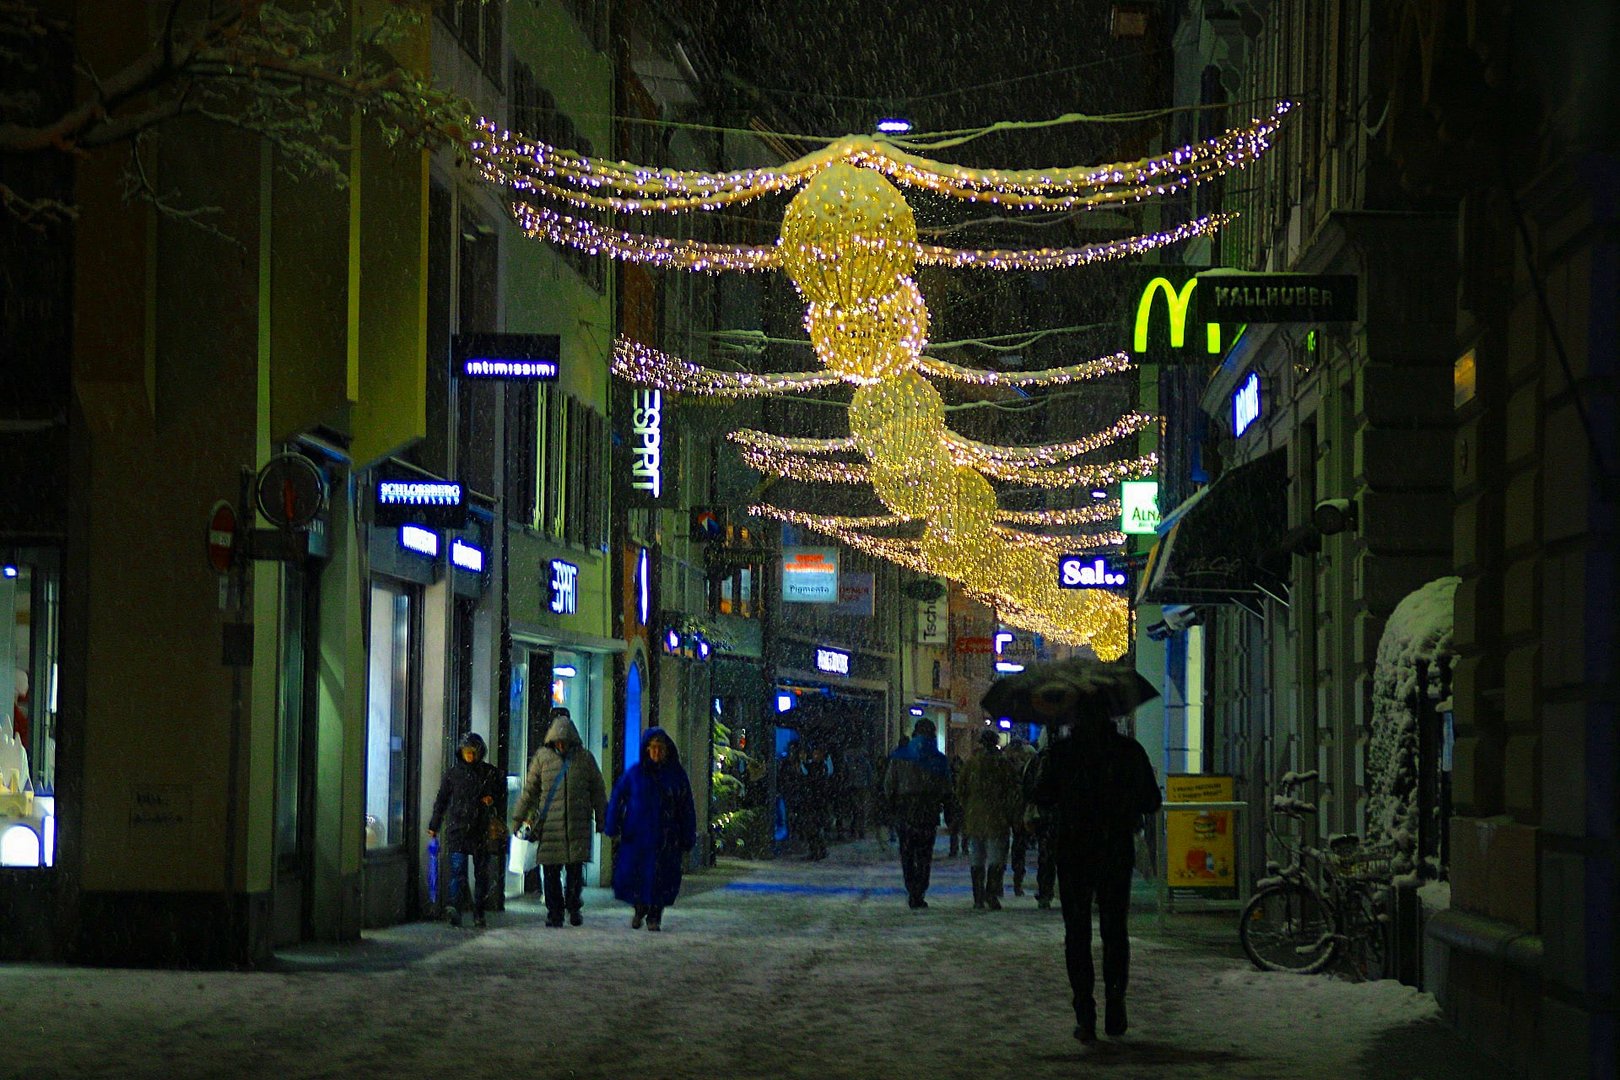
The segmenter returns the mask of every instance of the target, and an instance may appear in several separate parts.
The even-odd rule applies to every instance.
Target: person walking
[[[844,788],[847,794],[847,815],[849,836],[853,839],[865,839],[871,814],[871,796],[874,777],[871,760],[866,747],[850,746],[841,751],[837,764],[845,779]]]
[[[568,709],[556,708],[551,711],[551,724],[542,747],[532,757],[515,811],[514,832],[520,832],[526,823],[538,844],[537,860],[542,869],[543,895],[547,911],[546,926],[554,928],[563,926],[565,911],[570,925],[581,926],[584,865],[590,858],[593,831],[600,832],[605,828],[606,793],[603,779],[593,755],[584,747]]]
[[[1024,806],[1024,824],[1030,843],[1036,850],[1036,901],[1038,909],[1049,910],[1055,894],[1056,862],[1051,846],[1050,810],[1042,804],[1039,792],[1040,779],[1048,756],[1049,738],[1029,760],[1023,770],[1021,778]]]
[[[1013,816],[1009,864],[1012,874],[1012,896],[1022,897],[1026,894],[1023,886],[1026,875],[1028,850],[1034,841],[1033,826],[1027,819],[1021,779],[1030,761],[1034,759],[1036,752],[1027,740],[1019,736],[1014,736],[1009,741],[1003,752],[1011,763],[1015,777],[1019,779],[1018,804]]]
[[[974,909],[1001,910],[1000,898],[1009,837],[1021,800],[1017,774],[1011,760],[999,746],[997,732],[986,729],[979,734],[979,749],[963,767],[957,780],[956,795],[962,807],[963,831],[969,845]]]
[[[1096,1014],[1091,937],[1091,906],[1096,897],[1102,942],[1106,1035],[1122,1036],[1128,1028],[1125,1000],[1129,966],[1129,944],[1126,926],[1135,853],[1134,838],[1145,817],[1157,811],[1163,801],[1148,755],[1136,740],[1119,732],[1109,716],[1078,710],[1069,723],[1059,727],[1037,781],[1037,798],[1053,815],[1051,836],[1065,927],[1065,956],[1076,1018],[1075,1037],[1084,1043],[1096,1040]]]
[[[672,740],[661,727],[652,727],[643,732],[639,762],[631,766],[614,786],[607,813],[607,834],[618,839],[614,858],[613,889],[616,898],[633,906],[632,929],[660,930],[664,910],[675,902],[681,886],[683,859],[696,845],[696,819],[693,792]]]
[[[807,849],[804,858],[808,861],[817,861],[827,857],[828,852],[826,839],[832,807],[832,779],[825,749],[817,745],[811,748],[802,760],[800,786],[803,807],[801,817]]]
[[[805,827],[804,782],[803,760],[805,745],[802,739],[794,738],[789,742],[785,752],[778,760],[778,792],[783,804],[786,829],[786,836],[783,845],[784,852],[796,849],[804,838]]]
[[[948,857],[956,857],[960,851],[965,854],[967,850],[967,843],[962,834],[963,820],[963,808],[956,791],[963,763],[959,757],[953,754],[949,759],[949,766],[951,781],[951,793],[944,811],[944,819],[948,834]]]
[[[942,811],[952,795],[949,762],[935,744],[936,728],[932,720],[923,717],[915,722],[910,740],[890,754],[884,781],[884,792],[898,837],[903,878],[910,909],[923,909],[928,906],[925,897],[930,878],[933,848]]]
[[[445,773],[435,799],[426,832],[431,840],[443,833],[441,845],[449,854],[450,876],[445,913],[450,926],[461,926],[461,911],[467,905],[469,859],[474,865],[474,890],[471,899],[474,927],[486,926],[485,912],[494,876],[487,855],[491,821],[499,822],[500,811],[493,808],[497,798],[505,796],[505,782],[497,769],[485,760],[487,744],[479,734],[469,731],[460,741],[456,760]]]

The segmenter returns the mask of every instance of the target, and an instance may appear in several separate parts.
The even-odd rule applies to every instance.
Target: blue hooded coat
[[[692,789],[669,736],[660,727],[652,727],[642,733],[640,759],[616,782],[608,805],[606,835],[617,838],[613,876],[614,895],[623,902],[654,907],[672,905],[680,890],[683,856],[696,846],[695,804]],[[654,737],[664,737],[670,749],[662,764],[653,765],[647,750]]]

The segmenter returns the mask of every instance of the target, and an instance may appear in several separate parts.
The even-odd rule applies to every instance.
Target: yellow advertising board
[[[1234,778],[1230,776],[1199,774],[1195,775],[1171,775],[1166,778],[1165,826],[1166,830],[1166,885],[1173,895],[1211,899],[1233,899],[1237,898],[1236,815],[1232,810],[1193,809],[1175,810],[1173,803],[1232,802],[1234,795]]]

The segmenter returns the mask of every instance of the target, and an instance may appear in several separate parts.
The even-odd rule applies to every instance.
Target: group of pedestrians
[[[864,839],[868,826],[874,782],[872,764],[862,748],[845,746],[831,750],[821,744],[810,744],[802,738],[790,742],[778,766],[777,785],[786,810],[789,843],[802,843],[804,860],[817,861],[827,857],[829,839]]]
[[[580,926],[583,921],[583,878],[596,832],[614,839],[613,890],[616,898],[632,906],[631,928],[660,931],[664,911],[679,894],[684,859],[696,845],[696,815],[692,789],[672,739],[662,728],[652,727],[642,734],[639,761],[627,769],[608,796],[596,758],[585,748],[567,708],[553,709],[543,744],[531,758],[513,815],[512,832],[536,843],[548,927]],[[440,840],[449,854],[449,877],[445,915],[452,926],[460,926],[462,909],[468,906],[469,865],[474,870],[470,902],[474,926],[483,927],[509,845],[504,816],[497,804],[506,798],[504,778],[485,758],[487,748],[481,736],[471,732],[461,740],[458,758],[443,778],[428,825],[428,837]]]
[[[890,754],[883,787],[899,839],[902,874],[910,908],[925,909],[933,851],[941,814],[958,813],[971,860],[974,909],[998,910],[1010,846],[1014,853],[1014,892],[1022,894],[1025,853],[1033,841],[1037,851],[1037,903],[1050,906],[1055,876],[1065,927],[1065,962],[1073,996],[1076,1038],[1089,1043],[1097,1038],[1091,911],[1095,900],[1103,949],[1104,1029],[1109,1036],[1123,1035],[1129,1027],[1125,1003],[1129,964],[1128,916],[1136,834],[1161,804],[1161,794],[1147,754],[1137,741],[1117,731],[1111,717],[1078,712],[1048,726],[1050,736],[1040,751],[1016,742],[1003,749],[996,731],[982,732],[976,753],[952,775],[951,763],[935,745],[937,730],[930,719],[917,720],[911,737]]]

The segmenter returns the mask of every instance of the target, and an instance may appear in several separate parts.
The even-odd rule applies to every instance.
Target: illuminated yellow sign
[[[1186,348],[1187,320],[1198,279],[1190,276],[1179,289],[1167,276],[1153,277],[1144,287],[1137,304],[1132,337],[1132,352],[1139,354],[1149,352],[1150,328],[1155,299],[1162,293],[1165,300],[1168,320],[1168,343],[1171,350],[1180,350]],[[1219,324],[1207,323],[1205,347],[1208,354],[1219,355],[1221,347],[1221,332]]]

